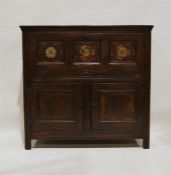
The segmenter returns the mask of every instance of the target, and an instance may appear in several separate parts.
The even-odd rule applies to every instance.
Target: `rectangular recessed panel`
[[[79,107],[83,105],[82,98],[82,89],[80,84],[64,83],[36,83],[38,84],[34,84],[33,89],[31,111],[32,109],[32,114],[33,130],[35,129],[46,128],[47,124],[51,130],[61,130],[65,129],[67,132],[69,128],[75,129],[77,130],[82,128],[82,124],[83,112],[81,108]]]
[[[127,63],[131,62],[135,63],[136,62],[137,52],[137,41],[111,41],[110,46],[110,62]]]
[[[99,43],[97,42],[89,42],[83,41],[85,42],[74,42],[73,45],[74,49],[73,47],[74,57],[74,63],[84,63],[99,62]]]
[[[42,92],[40,93],[38,101],[39,105],[39,109],[40,113],[39,114],[40,120],[47,120],[70,121],[74,121],[76,120],[75,116],[74,107],[73,100],[74,102],[74,96],[72,91],[57,91],[55,92]],[[66,105],[61,105],[61,104],[65,104]]]
[[[135,120],[134,117],[134,111],[135,113],[134,106],[134,93],[123,93],[115,91],[107,91],[109,92],[100,91],[99,109],[100,109],[99,113],[100,117],[100,121],[128,121]]]
[[[97,83],[93,84],[92,107],[92,128],[95,130],[122,130],[122,128],[126,127],[127,129],[137,127],[142,127],[142,117],[141,117],[143,109],[142,107],[143,100],[141,86],[138,82],[134,83],[129,82],[131,83]]]
[[[37,59],[38,64],[40,62],[60,63],[64,62],[64,46],[63,42],[57,41],[37,41],[37,46],[38,48],[36,52],[38,52],[37,54],[38,60]]]

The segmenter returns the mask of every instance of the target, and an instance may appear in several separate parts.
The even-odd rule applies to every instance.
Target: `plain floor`
[[[159,116],[157,117],[153,117],[151,123],[151,148],[148,150],[142,149],[142,147],[133,146],[127,145],[114,145],[111,147],[83,148],[79,148],[79,146],[66,148],[60,148],[62,147],[54,148],[36,148],[32,148],[32,150],[26,151],[24,149],[21,130],[19,126],[3,129],[1,127],[0,136],[0,175],[111,175],[167,175],[171,174],[171,127],[170,129],[171,118],[164,116]]]

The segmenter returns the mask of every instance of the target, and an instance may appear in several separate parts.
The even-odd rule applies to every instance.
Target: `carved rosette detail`
[[[88,60],[92,58],[91,57],[95,56],[95,50],[89,46],[87,45],[83,45],[82,47],[81,45],[80,52],[80,58],[84,61],[90,61]]]
[[[127,57],[131,55],[131,50],[129,48],[125,47],[121,44],[119,44],[116,48],[116,55],[117,59],[122,60]]]
[[[47,58],[55,58],[57,54],[57,51],[55,47],[51,46],[45,49],[45,54]]]

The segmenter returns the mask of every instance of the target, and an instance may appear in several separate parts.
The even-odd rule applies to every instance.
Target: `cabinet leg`
[[[26,150],[30,150],[31,148],[31,139],[25,139],[25,148]]]
[[[143,140],[143,148],[145,149],[149,149],[150,147],[149,137],[145,137]]]

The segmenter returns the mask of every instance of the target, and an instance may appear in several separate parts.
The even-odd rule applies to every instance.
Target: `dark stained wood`
[[[92,107],[92,124],[93,130],[122,130],[120,131],[127,129],[131,130],[135,130],[140,133],[143,127],[142,118],[144,111],[142,104],[143,103],[142,86],[140,82],[136,82],[132,83],[128,82],[130,83],[99,83],[93,84],[92,99],[91,103]]]
[[[128,26],[21,26],[23,37],[23,60],[24,92],[25,149],[31,149],[31,139],[58,140],[94,141],[102,141],[120,139],[133,139],[140,138],[144,140],[143,145],[144,148],[149,148],[150,120],[150,83],[151,51],[151,30],[153,26],[149,25],[132,25]]]
[[[57,83],[51,83],[41,84],[37,83],[33,85],[31,98],[32,98],[31,110],[32,116],[31,115],[32,121],[32,130],[35,131],[39,128],[45,128],[49,127],[49,129],[65,130],[69,134],[71,129],[72,130],[82,130],[83,109],[82,88],[83,87],[79,84]]]

